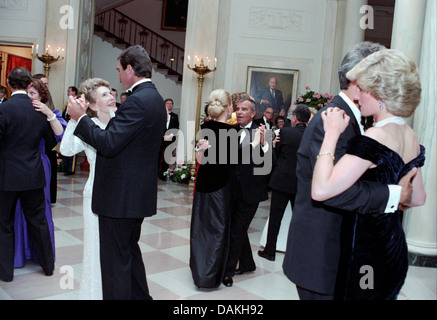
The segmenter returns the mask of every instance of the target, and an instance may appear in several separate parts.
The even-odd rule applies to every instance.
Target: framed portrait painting
[[[187,18],[188,8],[188,0],[163,0],[163,7],[162,14],[161,29],[165,30],[180,31],[186,31]]]
[[[292,102],[296,101],[298,88],[299,74],[299,70],[256,67],[248,66],[247,85],[247,92],[256,100],[259,109],[258,112],[263,113],[267,107],[273,108],[276,115],[277,115],[283,110],[286,114]]]

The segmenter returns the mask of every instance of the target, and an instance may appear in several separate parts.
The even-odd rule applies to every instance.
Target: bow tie
[[[129,96],[131,96],[133,93],[133,91],[129,90],[127,92],[126,90],[126,95]]]

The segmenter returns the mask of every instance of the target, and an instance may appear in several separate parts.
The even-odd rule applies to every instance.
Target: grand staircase
[[[104,40],[111,43],[114,46],[122,50],[133,45],[140,45],[144,47],[149,54],[152,61],[155,65],[157,70],[178,83],[182,82],[184,54],[184,50],[180,47],[149,29],[145,26],[128,17],[122,13],[115,9],[111,9],[96,15],[95,20],[95,34],[99,36]]]

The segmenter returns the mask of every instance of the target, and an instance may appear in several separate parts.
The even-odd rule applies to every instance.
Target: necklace
[[[400,117],[396,116],[392,116],[394,117],[390,117],[376,123],[375,123],[374,127],[382,127],[386,125],[387,124],[392,123],[400,125],[404,125],[406,123],[404,119]]]

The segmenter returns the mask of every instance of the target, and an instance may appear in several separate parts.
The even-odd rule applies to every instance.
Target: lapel
[[[359,125],[355,116],[348,104],[339,96],[337,96],[333,99],[332,104],[336,105],[341,109],[345,111],[346,113],[350,118],[350,124],[352,127],[354,131],[355,135],[361,135],[361,131]]]

